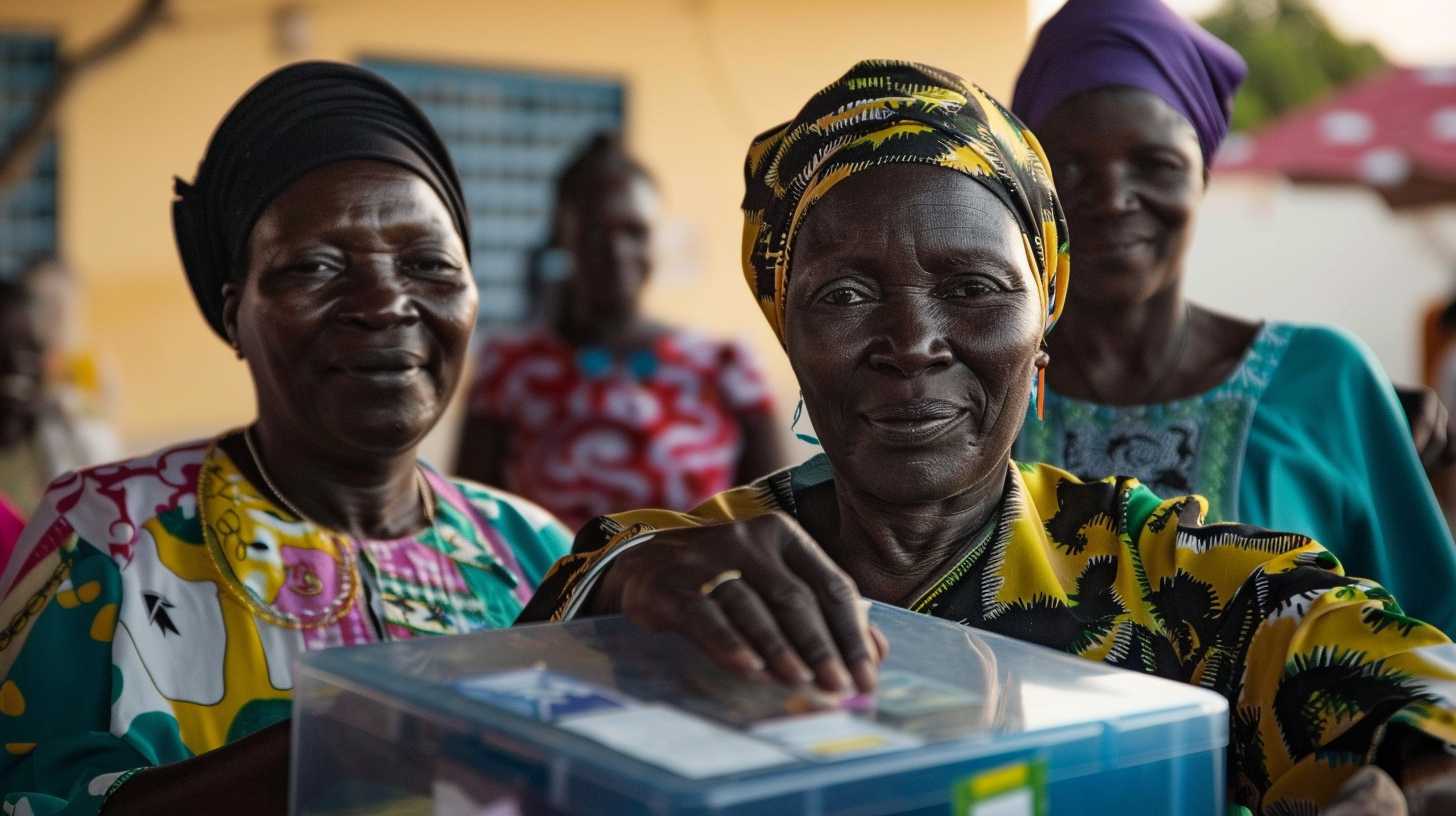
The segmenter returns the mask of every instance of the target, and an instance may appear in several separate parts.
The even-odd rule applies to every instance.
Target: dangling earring
[[[1045,381],[1046,373],[1046,366],[1038,368],[1034,379],[1033,390],[1033,398],[1035,402],[1038,421],[1044,421],[1044,414],[1046,387]]]
[[[1043,335],[1037,356],[1046,360],[1045,364],[1038,366],[1034,365],[1034,371],[1032,379],[1031,400],[1035,408],[1038,421],[1045,421],[1046,371],[1050,360],[1045,339]]]
[[[814,435],[801,432],[798,429],[799,423],[805,412],[805,402],[801,394],[794,413],[791,425],[791,430],[796,438],[808,444],[816,446],[820,446],[820,440]]]

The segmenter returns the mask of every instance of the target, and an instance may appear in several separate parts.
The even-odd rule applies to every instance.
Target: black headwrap
[[[374,73],[344,63],[305,62],[289,65],[265,77],[246,92],[222,120],[212,138],[193,184],[176,179],[173,219],[176,242],[191,289],[209,325],[224,339],[222,285],[240,276],[250,230],[270,202],[307,172],[328,164],[350,160],[376,160],[394,163],[414,172],[427,181],[450,210],[454,224],[469,252],[469,221],[462,188],[443,142],[421,110],[394,86]]]

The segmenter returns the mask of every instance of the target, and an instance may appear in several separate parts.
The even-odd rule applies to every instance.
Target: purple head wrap
[[[1167,7],[1161,0],[1070,0],[1041,29],[1017,81],[1011,106],[1013,112],[1035,131],[1060,103],[1081,92],[1108,86],[1128,86],[1154,93],[1183,115],[1197,132],[1206,167],[1227,133],[1233,96],[1247,72],[1245,62],[1231,47]]]

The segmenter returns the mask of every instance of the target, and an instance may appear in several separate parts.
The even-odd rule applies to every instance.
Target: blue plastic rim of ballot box
[[[295,816],[534,816],[552,814],[776,814],[1018,816],[1122,814],[1224,816],[1227,704],[1220,694],[1102,665],[1026,643],[876,603],[870,617],[892,643],[876,695],[843,699],[729,676],[678,636],[648,633],[617,616],[319,652],[304,656],[296,674],[291,801]]]

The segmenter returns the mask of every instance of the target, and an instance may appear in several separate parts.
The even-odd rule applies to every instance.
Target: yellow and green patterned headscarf
[[[1067,228],[1045,156],[1035,136],[998,102],[976,86],[949,72],[911,62],[874,60],[857,63],[844,76],[815,95],[793,120],[754,139],[745,162],[743,260],[744,276],[781,343],[784,339],[784,303],[791,266],[790,253],[797,230],[812,206],[840,181],[870,168],[891,163],[912,163],[939,166],[962,172],[986,186],[1005,204],[1021,227],[1028,259],[1039,280],[1039,290],[1046,316],[1044,331],[1049,331],[1061,312],[1065,300],[1069,271]]]

